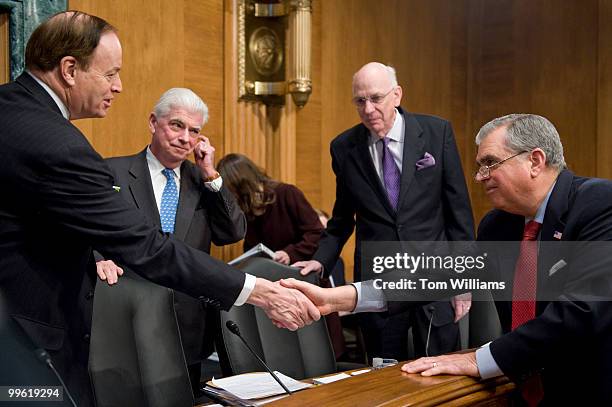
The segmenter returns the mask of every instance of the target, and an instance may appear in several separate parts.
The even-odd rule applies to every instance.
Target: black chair
[[[337,368],[335,358],[324,318],[308,326],[294,332],[284,329],[276,328],[261,309],[246,304],[238,307],[233,307],[227,312],[221,312],[221,324],[220,335],[217,339],[217,349],[224,376],[265,370],[239,339],[224,326],[229,319],[236,322],[244,338],[255,351],[271,368],[296,379],[302,379],[336,372]],[[283,278],[294,278],[316,283],[317,276],[313,275],[302,277],[297,269],[285,266],[268,259],[260,258],[248,258],[236,266],[244,272],[273,281]]]
[[[174,307],[174,294],[172,290],[152,283],[127,270],[116,285],[110,286],[105,282],[98,280],[95,294],[89,362],[89,369],[94,391],[94,396],[98,407],[123,406],[141,407],[193,406],[194,401],[186,363],[182,348]]]

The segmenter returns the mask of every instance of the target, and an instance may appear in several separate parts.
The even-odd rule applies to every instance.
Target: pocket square
[[[562,268],[566,266],[568,264],[562,259],[561,259],[550,268],[549,273],[549,277],[556,273],[558,271]]]
[[[425,152],[424,156],[416,162],[416,166],[417,170],[418,171],[431,167],[435,165],[435,159],[430,153],[426,152]]]

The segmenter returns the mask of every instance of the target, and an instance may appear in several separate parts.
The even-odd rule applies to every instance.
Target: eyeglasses
[[[377,105],[381,104],[388,95],[396,89],[394,86],[391,90],[384,94],[377,94],[366,97],[356,97],[352,99],[353,104],[359,108],[365,107],[367,101],[370,101],[373,105]]]
[[[511,159],[529,151],[522,151],[518,153],[490,165],[481,165],[478,170],[474,175],[474,177],[478,182],[477,176],[480,175],[481,180],[484,180],[490,178],[491,172],[492,169],[499,166],[505,162]]]

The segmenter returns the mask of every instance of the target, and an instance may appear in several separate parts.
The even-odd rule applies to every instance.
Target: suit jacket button
[[[86,295],[85,298],[88,300],[92,299],[94,297],[94,293],[93,291],[89,291]]]
[[[90,340],[90,335],[91,334],[87,333],[83,335],[83,339],[85,342],[89,342]]]

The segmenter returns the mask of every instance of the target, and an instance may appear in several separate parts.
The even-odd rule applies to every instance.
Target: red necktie
[[[512,330],[535,317],[536,309],[537,265],[537,256],[538,252],[537,237],[541,224],[534,221],[529,221],[525,226],[518,259],[515,268],[513,290],[512,313]],[[541,378],[539,374],[533,374],[524,382],[520,384],[520,391],[523,398],[526,402],[528,406],[533,407],[539,405],[544,395]]]
[[[537,237],[541,224],[533,220],[526,223],[520,248],[520,253],[515,268],[513,288],[512,315],[512,330],[535,317],[536,309],[537,266],[537,254],[538,250]]]

